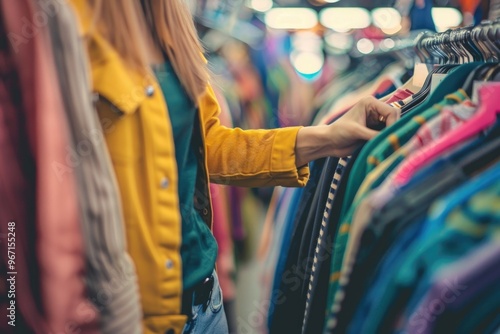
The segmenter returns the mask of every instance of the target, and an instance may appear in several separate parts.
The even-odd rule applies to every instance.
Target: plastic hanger
[[[461,34],[462,39],[465,45],[469,50],[472,56],[472,61],[484,61],[483,55],[482,54],[475,43],[474,43],[471,31],[472,31],[473,27],[472,25],[463,29],[462,33]]]
[[[500,93],[500,83],[495,82],[484,86],[479,89],[480,106],[476,114],[469,120],[457,129],[453,130],[436,142],[436,144],[423,149],[403,163],[394,180],[397,185],[401,186],[407,183],[415,173],[433,159],[459,143],[464,141],[476,135],[492,126],[496,122],[498,114],[500,116],[500,104],[498,104],[498,96]]]
[[[485,50],[486,54],[485,61],[495,61],[495,58],[499,58],[496,55],[500,52],[493,42],[491,42],[488,35],[488,31],[491,27],[492,23],[488,21],[484,21],[475,28],[476,36],[477,40],[478,40]]]
[[[426,37],[430,36],[430,33],[426,32],[422,32],[416,39],[415,46],[415,52],[421,63],[428,63],[431,57],[430,53],[427,50],[423,44],[423,42]]]
[[[473,70],[467,79],[462,87],[462,88],[470,97],[472,94],[473,87],[475,81],[480,81],[487,80],[487,78],[484,78],[484,74],[495,64],[486,63]]]

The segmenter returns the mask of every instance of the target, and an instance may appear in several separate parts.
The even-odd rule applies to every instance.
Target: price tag
[[[426,64],[420,63],[416,64],[415,65],[413,79],[413,85],[422,88],[427,77],[429,73],[428,69]]]

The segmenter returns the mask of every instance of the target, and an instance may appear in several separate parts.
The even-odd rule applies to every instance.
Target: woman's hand
[[[300,167],[311,161],[322,157],[329,156],[345,157],[353,153],[362,143],[375,137],[378,133],[374,128],[383,124],[389,126],[396,122],[400,116],[400,110],[392,107],[372,97],[368,97],[363,99],[339,119],[330,125],[315,126],[302,128],[298,133],[296,145],[296,165]]]

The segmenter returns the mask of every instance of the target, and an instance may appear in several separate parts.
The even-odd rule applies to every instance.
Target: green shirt
[[[408,120],[406,124],[393,132],[378,145],[368,156],[368,170],[372,172],[380,163],[388,158],[393,154],[397,154],[397,150],[404,145],[417,133],[421,126],[438,115],[441,110],[446,106],[457,104],[467,99],[466,93],[461,89],[453,94],[447,95],[443,101],[433,107],[414,117]],[[340,272],[342,268],[344,256],[349,238],[349,232],[356,210],[361,203],[367,196],[370,192],[358,193],[355,199],[346,214],[341,221],[339,229],[336,235],[332,259],[329,292],[329,306],[334,305],[334,297],[339,287]],[[390,173],[400,162],[404,160],[405,156],[401,155],[395,159],[381,176],[375,180],[369,190],[371,190],[380,185]]]
[[[495,242],[500,234],[500,182],[497,181],[486,189],[472,195],[466,202],[459,205],[445,217],[445,225],[440,231],[425,239],[413,244],[406,254],[404,261],[392,278],[392,282],[384,293],[383,298],[377,302],[377,306],[366,320],[363,330],[367,333],[376,333],[381,332],[381,328],[388,316],[392,316],[397,312],[402,312],[401,308],[409,299],[406,293],[409,291],[416,292],[419,282],[428,281],[445,266],[458,260],[471,251],[486,242]],[[481,318],[480,310],[474,310],[471,315],[476,319]],[[456,319],[457,322],[461,323],[460,328],[471,319]],[[482,303],[492,306],[488,299],[483,298]]]
[[[482,63],[477,62],[461,65],[456,68],[452,69],[449,73],[439,85],[434,92],[430,94],[423,103],[412,110],[400,120],[391,126],[386,128],[373,139],[366,143],[354,164],[343,201],[341,218],[345,216],[361,184],[366,176],[375,167],[369,162],[372,151],[380,144],[386,140],[389,136],[412,120],[414,116],[420,115],[424,111],[432,107],[437,103],[441,102],[443,97],[456,91],[461,87],[468,76],[472,71]]]
[[[421,116],[428,110],[443,100],[443,97],[459,90],[470,73],[481,64],[477,62],[462,65],[452,69],[437,87],[434,92],[429,95],[424,102],[410,111],[397,122],[391,126],[386,128],[374,138],[365,144],[353,166],[344,197],[341,212],[340,220],[337,228],[336,239],[332,257],[332,264],[330,270],[330,283],[327,300],[327,307],[328,311],[332,307],[338,286],[339,271],[341,267],[343,256],[348,239],[348,233],[350,224],[345,222],[352,218],[351,206],[359,203],[354,201],[357,192],[367,175],[381,162],[373,159],[382,159],[382,156],[388,157],[398,146],[391,135],[398,133],[398,139],[402,141],[404,136],[408,141],[406,131],[410,128],[416,127],[417,130],[425,119],[433,117],[440,111],[428,112],[423,119],[414,116]],[[459,100],[452,103],[460,103],[462,100]]]
[[[198,168],[196,153],[192,143],[194,135],[199,135],[199,129],[195,129],[195,117],[198,117],[198,110],[182,86],[170,62],[168,61],[164,64],[154,67],[154,71],[165,98],[173,131],[176,159],[178,171],[178,187],[180,211],[182,220],[182,237],[181,254],[183,270],[183,290],[190,289],[212,273],[214,268],[217,254],[217,244],[210,230],[194,207],[194,194]]]

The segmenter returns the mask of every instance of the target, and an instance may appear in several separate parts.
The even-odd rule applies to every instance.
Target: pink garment
[[[382,81],[372,95],[377,95],[385,93],[386,91],[392,87],[394,83],[393,80],[389,79],[386,79]]]
[[[386,101],[387,104],[391,103],[404,100],[414,94],[413,92],[407,89],[398,89],[391,97],[390,99]]]
[[[236,295],[236,289],[235,284],[232,278],[235,274],[235,266],[234,255],[229,216],[230,207],[228,207],[229,200],[227,191],[227,187],[220,185],[210,184],[210,188],[212,196],[213,212],[213,233],[218,245],[218,256],[216,261],[218,277],[223,293],[223,297],[225,301],[235,300]]]
[[[458,128],[452,131],[440,139],[433,145],[424,148],[416,153],[403,164],[396,175],[394,180],[397,186],[405,185],[413,176],[417,172],[428,163],[457,144],[473,137],[485,130],[496,122],[497,116],[500,112],[500,106],[498,103],[498,96],[500,93],[500,83],[496,82],[494,83],[489,83],[479,89],[480,102],[480,106],[475,116]]]
[[[47,30],[35,21],[39,10],[31,0],[3,0],[1,4],[3,17],[10,36],[19,36],[23,42],[12,45],[16,58],[22,91],[25,116],[29,123],[26,133],[35,162],[36,176],[36,244],[39,274],[41,305],[45,323],[35,323],[33,330],[38,333],[65,333],[69,331],[83,333],[98,333],[98,313],[85,295],[84,271],[85,267],[83,243],[81,234],[77,201],[76,182],[73,173],[65,173],[63,180],[54,168],[57,162],[63,164],[69,157],[66,148],[69,144],[69,130],[63,107]]]

